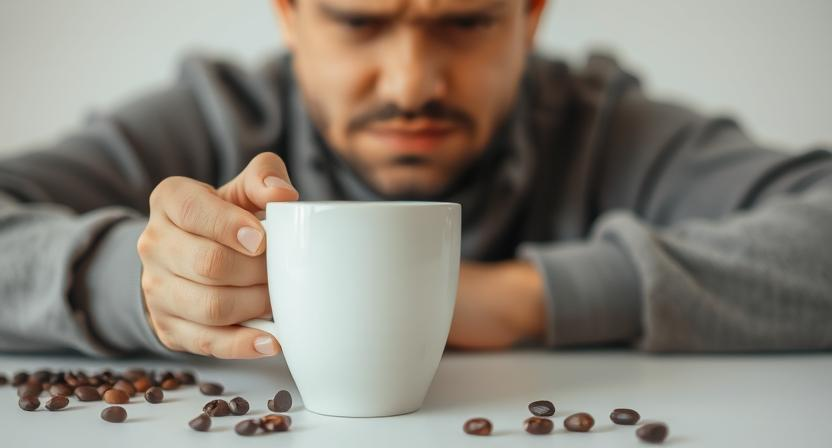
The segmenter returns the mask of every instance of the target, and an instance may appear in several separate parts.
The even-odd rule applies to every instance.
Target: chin
[[[444,179],[440,179],[433,173],[415,172],[411,171],[419,169],[410,168],[411,172],[405,173],[383,173],[388,175],[382,175],[377,177],[373,187],[386,199],[391,200],[426,200],[435,199],[445,188],[447,183]]]

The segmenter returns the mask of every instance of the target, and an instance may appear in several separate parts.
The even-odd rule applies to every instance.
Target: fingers
[[[286,167],[282,159],[274,153],[265,152],[256,156],[237,177],[219,189],[218,193],[220,197],[252,213],[265,209],[267,203],[274,202],[296,201],[300,196],[291,184]]]
[[[164,216],[177,227],[185,231],[217,242],[242,254],[258,255],[263,252],[265,244],[264,232],[258,219],[251,213],[220,198],[210,186],[190,179],[179,177],[170,177],[161,182],[151,195],[151,211],[161,211]]]
[[[245,287],[207,286],[177,276],[165,276],[160,281],[160,287],[167,293],[146,297],[147,306],[158,312],[174,316],[205,325],[214,326],[223,326],[232,325],[269,314],[271,311],[267,286],[263,285]]]
[[[157,333],[162,343],[171,350],[180,351],[187,351],[195,354],[227,359],[249,359],[275,355],[282,349],[274,337],[267,333],[257,330],[239,326],[228,326],[224,327],[206,326],[173,316],[167,316],[157,323]]]

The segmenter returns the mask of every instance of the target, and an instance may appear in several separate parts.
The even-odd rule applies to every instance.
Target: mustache
[[[363,128],[375,122],[381,122],[396,119],[410,120],[423,119],[441,120],[455,123],[466,128],[472,128],[474,124],[473,120],[466,112],[451,106],[446,105],[438,101],[431,101],[426,103],[418,109],[410,110],[403,109],[392,103],[388,103],[372,109],[353,118],[348,124],[347,128],[348,132],[354,132]]]

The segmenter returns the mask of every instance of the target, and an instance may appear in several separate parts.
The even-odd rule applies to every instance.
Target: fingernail
[[[237,238],[240,243],[251,253],[255,253],[259,247],[263,237],[261,233],[257,230],[251,227],[246,226],[239,229],[237,234]]]
[[[267,336],[262,336],[255,339],[254,345],[255,349],[258,353],[269,356],[276,354],[275,344],[272,338]]]
[[[295,191],[295,189],[290,183],[283,179],[275,176],[269,176],[264,179],[264,183],[267,187],[274,188],[283,188]]]

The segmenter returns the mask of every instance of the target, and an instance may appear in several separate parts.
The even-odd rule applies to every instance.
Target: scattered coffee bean
[[[290,410],[292,406],[292,399],[291,395],[288,391],[284,390],[279,390],[273,399],[267,402],[267,406],[271,411],[276,412],[286,412]]]
[[[113,385],[113,389],[121,390],[128,394],[129,397],[133,397],[136,393],[136,389],[131,382],[127,381],[128,380],[120,379]]]
[[[46,409],[50,411],[56,411],[60,410],[64,408],[68,405],[69,399],[65,396],[61,395],[57,395],[50,398],[45,404]]]
[[[204,413],[189,421],[189,425],[192,429],[197,431],[204,432],[209,430],[211,426],[211,420],[209,416]]]
[[[53,384],[49,389],[49,393],[53,396],[62,396],[67,397],[71,396],[74,390],[72,387],[65,384],[60,383],[58,384]]]
[[[638,428],[636,432],[637,437],[643,441],[651,443],[662,443],[666,438],[668,434],[668,427],[662,423],[649,423]]]
[[[588,432],[594,425],[594,418],[590,414],[581,412],[571,415],[564,420],[564,426],[568,431],[577,432]]]
[[[18,387],[27,382],[29,377],[29,375],[26,371],[22,371],[14,374],[12,378],[11,385],[14,387]]]
[[[26,383],[18,387],[17,392],[18,397],[30,396],[35,397],[39,397],[43,389],[40,384],[30,383]]]
[[[25,411],[34,411],[40,406],[40,402],[38,398],[33,396],[24,396],[20,398],[18,403],[20,408]]]
[[[237,434],[244,436],[250,436],[255,434],[259,428],[259,421],[255,419],[247,419],[249,420],[244,420],[236,424],[234,429]]]
[[[77,386],[74,391],[75,396],[81,401],[97,401],[101,400],[101,396],[98,392],[93,386]]]
[[[108,384],[102,384],[96,388],[97,392],[103,397],[106,392],[112,389],[112,386]]]
[[[528,417],[524,422],[524,427],[525,431],[531,434],[538,435],[550,434],[554,427],[553,421],[547,418],[539,417]]]
[[[183,385],[192,385],[196,384],[196,377],[194,373],[189,371],[183,371],[175,374],[175,378]]]
[[[266,432],[283,432],[288,431],[291,425],[291,418],[287,415],[269,414],[260,419],[260,427]]]
[[[211,396],[215,396],[220,395],[224,392],[224,388],[221,384],[215,383],[202,383],[199,387],[200,392],[204,395]]]
[[[111,406],[105,408],[100,415],[102,419],[108,422],[113,423],[121,423],[125,421],[127,417],[127,412],[123,407],[119,406]]]
[[[7,383],[8,385],[8,379],[5,374],[0,373],[0,386],[5,386]]]
[[[244,398],[240,397],[236,397],[229,401],[229,407],[232,414],[237,415],[244,415],[249,411],[250,407],[249,403]]]
[[[153,386],[146,391],[144,395],[147,402],[155,404],[161,403],[164,399],[164,395],[163,390],[159,387]]]
[[[610,417],[611,421],[616,424],[621,425],[635,425],[640,419],[639,413],[631,409],[623,408],[616,408],[611,412]]]
[[[147,372],[144,368],[134,367],[135,368],[130,368],[125,371],[123,375],[125,379],[134,383],[141,378],[147,378]]]
[[[161,388],[164,390],[175,390],[179,388],[180,386],[180,382],[174,378],[167,378],[161,382]]]
[[[224,400],[220,399],[216,399],[208,402],[203,408],[204,413],[211,417],[219,417],[231,415],[231,411],[228,403]]]
[[[554,405],[551,401],[545,400],[538,400],[540,401],[535,401],[529,404],[528,408],[531,413],[536,416],[553,416],[556,410]]]
[[[483,418],[473,418],[466,421],[463,427],[464,432],[471,435],[486,436],[490,435],[492,431],[492,426],[491,422],[487,419]]]
[[[33,378],[35,382],[42,384],[48,382],[52,372],[47,369],[41,369],[36,371],[32,374],[30,379]]]
[[[121,389],[112,388],[106,391],[103,396],[104,401],[110,404],[124,404],[129,402],[130,398],[126,392]]]
[[[133,385],[137,393],[145,393],[152,385],[151,381],[147,377],[143,376],[138,378],[133,381]]]

